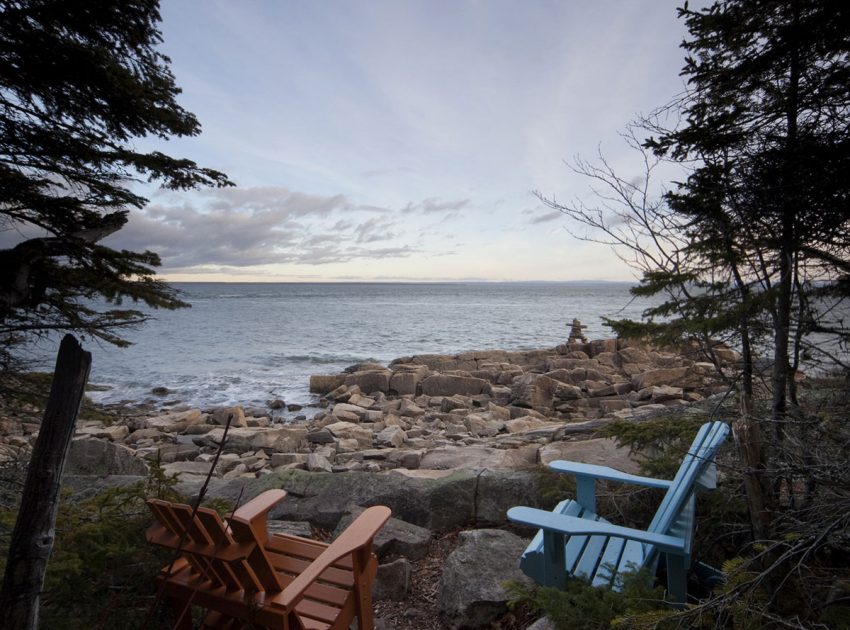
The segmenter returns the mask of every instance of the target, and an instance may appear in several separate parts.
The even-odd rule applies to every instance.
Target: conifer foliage
[[[137,139],[196,135],[201,132],[198,120],[176,102],[180,91],[169,68],[170,60],[157,48],[161,41],[159,0],[93,0],[81,3],[56,0],[0,0],[0,237],[7,248],[0,250],[0,333],[4,342],[53,330],[72,330],[123,345],[119,328],[145,320],[141,312],[120,307],[124,299],[163,309],[184,306],[168,286],[154,277],[160,258],[153,252],[117,251],[99,242],[123,227],[132,208],[142,208],[148,201],[137,192],[142,181],[155,182],[170,189],[231,185],[224,174],[157,151],[139,151],[132,142]],[[92,298],[104,298],[110,307],[94,308]]]

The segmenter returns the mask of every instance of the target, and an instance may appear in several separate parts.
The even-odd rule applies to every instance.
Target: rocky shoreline
[[[437,611],[447,627],[485,627],[505,613],[505,595],[498,583],[506,578],[524,579],[515,562],[526,541],[505,528],[505,510],[516,504],[540,505],[534,469],[555,459],[568,459],[611,466],[637,473],[637,463],[611,439],[595,437],[596,430],[619,418],[637,421],[676,407],[690,413],[706,413],[696,404],[726,389],[713,365],[678,353],[656,351],[623,340],[607,339],[524,352],[488,351],[404,357],[385,365],[362,363],[337,374],[312,376],[309,388],[318,396],[314,417],[291,423],[276,422],[273,411],[286,402],[269,400],[268,408],[225,407],[212,409],[187,408],[177,403],[157,408],[129,405],[105,408],[101,418],[80,421],[65,470],[67,484],[85,492],[96,486],[128,483],[147,474],[151,462],[158,461],[167,475],[176,475],[182,493],[194,495],[208,475],[228,429],[207,495],[242,503],[270,487],[286,488],[289,497],[270,513],[271,527],[306,534],[337,529],[361,506],[388,504],[394,517],[376,543],[381,563],[375,600],[419,605],[426,619]],[[25,460],[38,430],[38,407],[30,407],[31,417],[1,420],[0,460]],[[429,600],[410,592],[411,571],[430,555],[434,539],[449,534],[454,540]],[[422,620],[402,618],[407,605],[394,618],[390,602],[388,627],[427,627]],[[720,348],[719,353],[729,362],[737,360],[734,352]],[[492,564],[492,571],[480,572],[476,567]],[[463,558],[477,558],[474,567]]]
[[[111,424],[93,420],[82,423],[75,436],[69,466],[71,474],[145,474],[147,462],[159,461],[167,471],[188,484],[206,477],[230,419],[226,443],[213,475],[223,479],[252,478],[296,468],[313,472],[394,471],[411,476],[435,477],[455,469],[521,469],[558,459],[581,457],[592,463],[629,465],[628,457],[607,440],[593,438],[594,431],[616,419],[639,419],[676,407],[685,407],[727,388],[717,377],[714,366],[676,353],[654,351],[614,338],[523,352],[487,351],[450,355],[421,355],[396,359],[387,366],[367,363],[354,365],[341,374],[311,376],[309,389],[319,396],[317,414],[301,422],[277,423],[271,412],[284,401],[269,401],[270,408],[225,407],[213,409],[186,408],[179,405],[156,410],[126,406],[109,410],[118,416]],[[5,449],[26,449],[38,424],[21,423],[18,431],[6,432],[2,439]],[[723,350],[728,361],[736,360],[735,352]]]

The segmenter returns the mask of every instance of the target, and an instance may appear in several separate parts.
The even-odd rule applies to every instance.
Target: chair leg
[[[565,538],[563,534],[545,529],[543,533],[544,538],[543,561],[543,585],[564,588],[567,580],[565,552]]]
[[[667,590],[673,604],[677,607],[684,607],[687,601],[687,574],[686,559],[684,556],[666,553],[667,579]]]
[[[368,576],[368,567],[372,554],[371,544],[353,553],[354,591],[356,613],[358,624],[358,630],[374,630],[374,614],[371,597],[371,581]]]

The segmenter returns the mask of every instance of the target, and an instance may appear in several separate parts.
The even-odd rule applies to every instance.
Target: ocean
[[[493,349],[516,350],[552,347],[567,340],[571,320],[578,317],[587,327],[585,333],[589,339],[611,337],[601,318],[638,318],[649,303],[631,298],[628,283],[581,282],[577,283],[457,283],[429,284],[349,283],[174,283],[191,308],[174,311],[152,311],[154,319],[125,335],[134,345],[124,349],[84,339],[83,346],[94,354],[90,382],[107,387],[89,394],[97,402],[168,400],[202,407],[231,404],[262,405],[272,397],[307,406],[316,399],[307,391],[310,374],[335,373],[356,362],[375,361],[385,364],[398,357],[427,353],[453,354],[466,351]],[[170,393],[164,398],[151,395],[154,387],[166,387]],[[43,343],[38,352],[49,358],[56,348]]]

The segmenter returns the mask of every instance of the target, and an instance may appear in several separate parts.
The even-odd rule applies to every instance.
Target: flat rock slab
[[[167,476],[176,475],[181,479],[183,475],[204,476],[209,474],[211,468],[211,464],[206,462],[192,461],[181,461],[163,465],[163,470]]]
[[[436,448],[426,453],[422,458],[420,464],[420,469],[435,469],[433,470],[486,468],[493,469],[513,469],[530,467],[536,464],[538,447],[536,444],[514,449],[499,449],[482,446],[450,447]]]
[[[485,470],[458,470],[438,479],[408,477],[402,474],[357,472],[323,473],[298,470],[285,470],[254,479],[211,479],[207,494],[208,498],[221,498],[244,503],[267,489],[283,488],[289,495],[271,510],[270,519],[306,521],[319,528],[332,530],[352,506],[387,505],[395,517],[435,532],[445,531],[466,525],[489,526],[506,524],[506,510],[515,505],[540,506],[540,501],[533,473],[529,471]]]
[[[544,465],[556,460],[565,460],[591,464],[608,466],[627,473],[640,474],[639,466],[631,457],[628,448],[618,447],[615,440],[610,438],[598,438],[581,441],[567,441],[555,442],[542,446],[539,450],[540,462]]]
[[[90,437],[72,439],[64,470],[65,474],[72,475],[95,475],[99,476],[114,475],[146,475],[148,471],[147,465],[134,455],[134,451],[128,447],[105,440]]]
[[[313,533],[309,523],[300,521],[267,520],[267,527],[269,534],[284,534],[306,538],[313,538]]]
[[[461,532],[459,545],[446,560],[440,583],[438,607],[446,626],[454,630],[485,628],[506,612],[508,596],[500,584],[507,580],[517,580],[529,585],[531,581],[520,571],[518,559],[529,542],[507,531],[491,529],[481,529]]]

